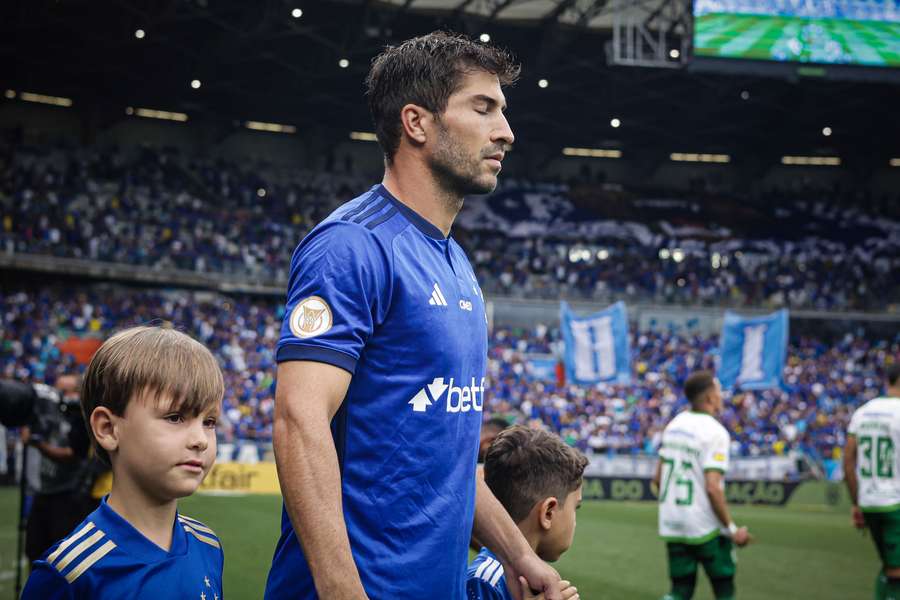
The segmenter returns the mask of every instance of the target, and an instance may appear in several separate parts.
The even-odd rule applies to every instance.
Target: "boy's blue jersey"
[[[343,510],[353,556],[369,598],[463,598],[467,549],[474,515],[475,470],[482,413],[487,346],[487,322],[482,295],[471,266],[461,246],[378,185],[338,209],[305,237],[293,254],[285,318],[277,351],[277,361],[306,360],[330,363],[352,373],[348,392],[331,426],[341,470]],[[272,600],[317,598],[311,575],[286,512],[265,595]]]
[[[85,519],[71,534],[48,550],[43,557],[35,562],[22,596],[22,600],[132,600],[136,599],[159,600],[166,598],[189,598],[203,600],[222,600],[223,550],[214,532],[196,520],[180,515],[176,516],[170,551],[165,551],[147,538],[109,507],[104,499],[98,508]]]
[[[467,571],[466,592],[466,600],[512,600],[507,584],[503,568],[496,556],[487,549],[483,547],[471,563]]]

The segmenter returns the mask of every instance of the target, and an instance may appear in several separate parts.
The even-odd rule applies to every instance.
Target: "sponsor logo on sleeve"
[[[299,338],[311,338],[322,334],[330,330],[333,324],[333,319],[331,309],[325,300],[317,296],[311,296],[300,301],[291,312],[289,322],[292,333]]]

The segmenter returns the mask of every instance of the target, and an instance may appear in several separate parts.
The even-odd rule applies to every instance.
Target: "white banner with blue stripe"
[[[602,382],[623,383],[630,383],[630,346],[626,306],[623,302],[619,302],[600,312],[584,317],[576,317],[564,301],[561,305],[561,328],[565,345],[564,358],[567,380],[579,384],[593,384]]]
[[[718,376],[723,388],[730,389],[736,386],[742,389],[756,390],[781,387],[783,382],[782,376],[787,353],[788,331],[788,313],[786,309],[761,317],[742,317],[735,313],[729,311],[725,313],[719,351],[721,361]]]

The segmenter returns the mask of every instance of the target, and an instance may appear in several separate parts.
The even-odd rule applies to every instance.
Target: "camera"
[[[10,428],[28,426],[31,432],[31,439],[37,442],[52,431],[58,412],[69,418],[79,417],[80,406],[78,402],[66,399],[54,388],[44,384],[28,384],[11,380],[0,380],[0,424]]]

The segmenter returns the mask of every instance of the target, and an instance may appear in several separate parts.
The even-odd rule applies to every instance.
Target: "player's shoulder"
[[[210,528],[200,521],[191,517],[182,514],[178,514],[177,518],[179,526],[192,538],[203,543],[200,547],[218,553],[222,553],[222,546],[218,535]]]
[[[63,581],[70,586],[84,580],[86,574],[96,574],[108,562],[118,546],[115,540],[115,534],[104,522],[98,508],[69,535],[49,549],[42,559],[35,562],[34,572],[38,574],[35,581],[42,585],[62,585]],[[39,596],[24,596],[28,598]]]
[[[483,548],[470,564],[467,570],[467,600],[505,600],[510,597],[506,586],[503,567],[499,560],[486,548]]]
[[[376,185],[363,194],[341,205],[313,229],[311,236],[333,235],[350,236],[352,240],[367,240],[390,239],[408,226],[407,220],[402,216],[399,204],[382,185]]]

